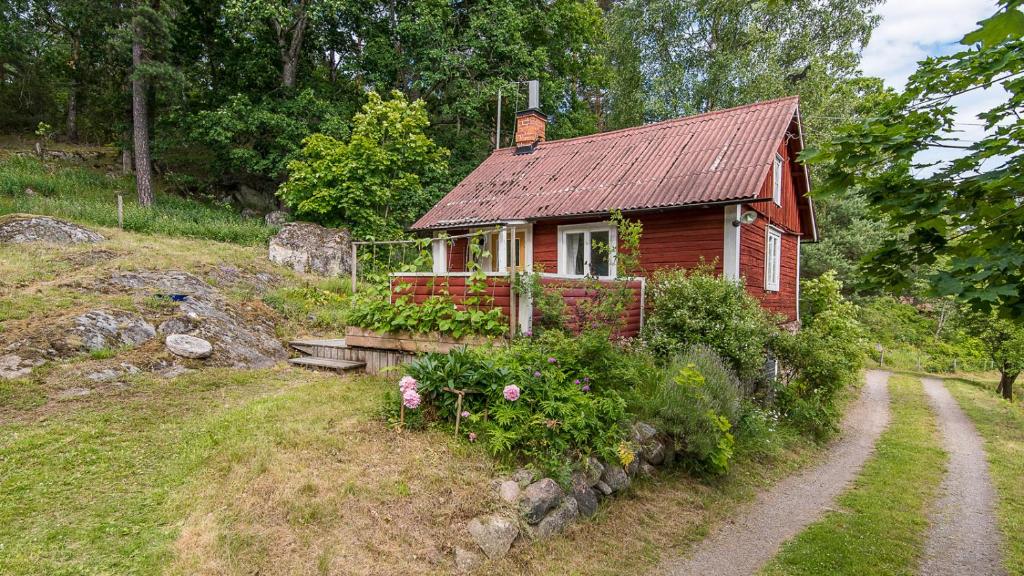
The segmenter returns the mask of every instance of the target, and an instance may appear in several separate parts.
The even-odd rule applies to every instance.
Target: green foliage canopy
[[[389,101],[371,92],[361,112],[355,116],[351,138],[346,143],[321,133],[306,138],[300,158],[289,164],[290,179],[279,189],[279,195],[298,217],[320,222],[330,226],[347,226],[358,239],[384,239],[396,237],[439,198],[442,190],[439,186],[447,174],[448,151],[434,144],[424,132],[429,123],[423,101],[408,102],[400,92],[394,91]]]

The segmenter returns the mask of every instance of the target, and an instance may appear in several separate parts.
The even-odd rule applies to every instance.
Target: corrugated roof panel
[[[464,223],[546,218],[623,210],[672,207],[756,198],[777,147],[797,111],[798,97],[791,97],[590,136],[541,143],[531,154],[515,154],[512,148],[497,150],[412,226],[419,229],[452,227]]]

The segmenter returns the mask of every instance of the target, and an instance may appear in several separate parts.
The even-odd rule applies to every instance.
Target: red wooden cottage
[[[417,232],[462,239],[434,242],[434,272],[404,275],[395,281],[421,297],[434,290],[437,276],[446,276],[456,297],[467,273],[468,242],[479,241],[491,255],[478,262],[487,273],[495,304],[515,313],[520,329],[526,329],[532,320],[532,304],[520,295],[510,299],[507,279],[510,272],[542,269],[544,281],[592,276],[611,281],[617,277],[616,261],[591,248],[597,243],[616,246],[616,231],[608,219],[615,210],[644,225],[640,246],[642,268],[648,271],[665,267],[692,267],[705,260],[728,279],[744,279],[747,290],[772,311],[797,319],[800,270],[800,243],[818,239],[807,170],[794,159],[803,146],[798,97],[789,97],[641,126],[571,139],[544,141],[547,117],[534,108],[518,113],[514,147],[497,150],[412,226]],[[642,319],[642,292],[631,314],[628,332],[636,332]],[[474,231],[487,231],[476,239],[463,236]]]

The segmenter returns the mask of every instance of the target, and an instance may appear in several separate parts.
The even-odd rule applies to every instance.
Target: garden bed
[[[437,332],[425,333],[399,332],[382,332],[351,326],[346,329],[346,345],[352,347],[371,348],[393,350],[414,353],[446,353],[456,348],[467,346],[481,346],[492,345],[497,339],[483,336],[466,336],[457,338]]]

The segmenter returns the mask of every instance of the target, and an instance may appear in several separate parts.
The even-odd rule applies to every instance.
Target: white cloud
[[[959,41],[963,36],[977,27],[976,23],[994,13],[997,7],[995,0],[888,0],[877,10],[882,19],[862,54],[861,69],[866,75],[881,77],[887,85],[897,89],[902,89],[911,73],[917,68],[917,62],[927,57],[948,54],[962,49]],[[984,136],[984,128],[974,125],[982,122],[975,116],[1007,98],[1006,92],[999,86],[955,97],[950,103],[957,106],[956,135],[967,143],[979,140]],[[922,163],[947,161],[960,155],[959,151],[947,149],[928,149],[914,159]],[[922,170],[921,175],[926,175],[936,168]]]
[[[916,63],[928,56],[948,53],[956,50],[960,39],[967,33],[976,28],[976,23],[994,13],[997,4],[992,0],[888,0],[877,12],[883,19],[873,32],[869,43],[863,53],[861,68],[866,75],[882,77],[887,84],[896,88],[902,88],[907,78],[916,68]]]

